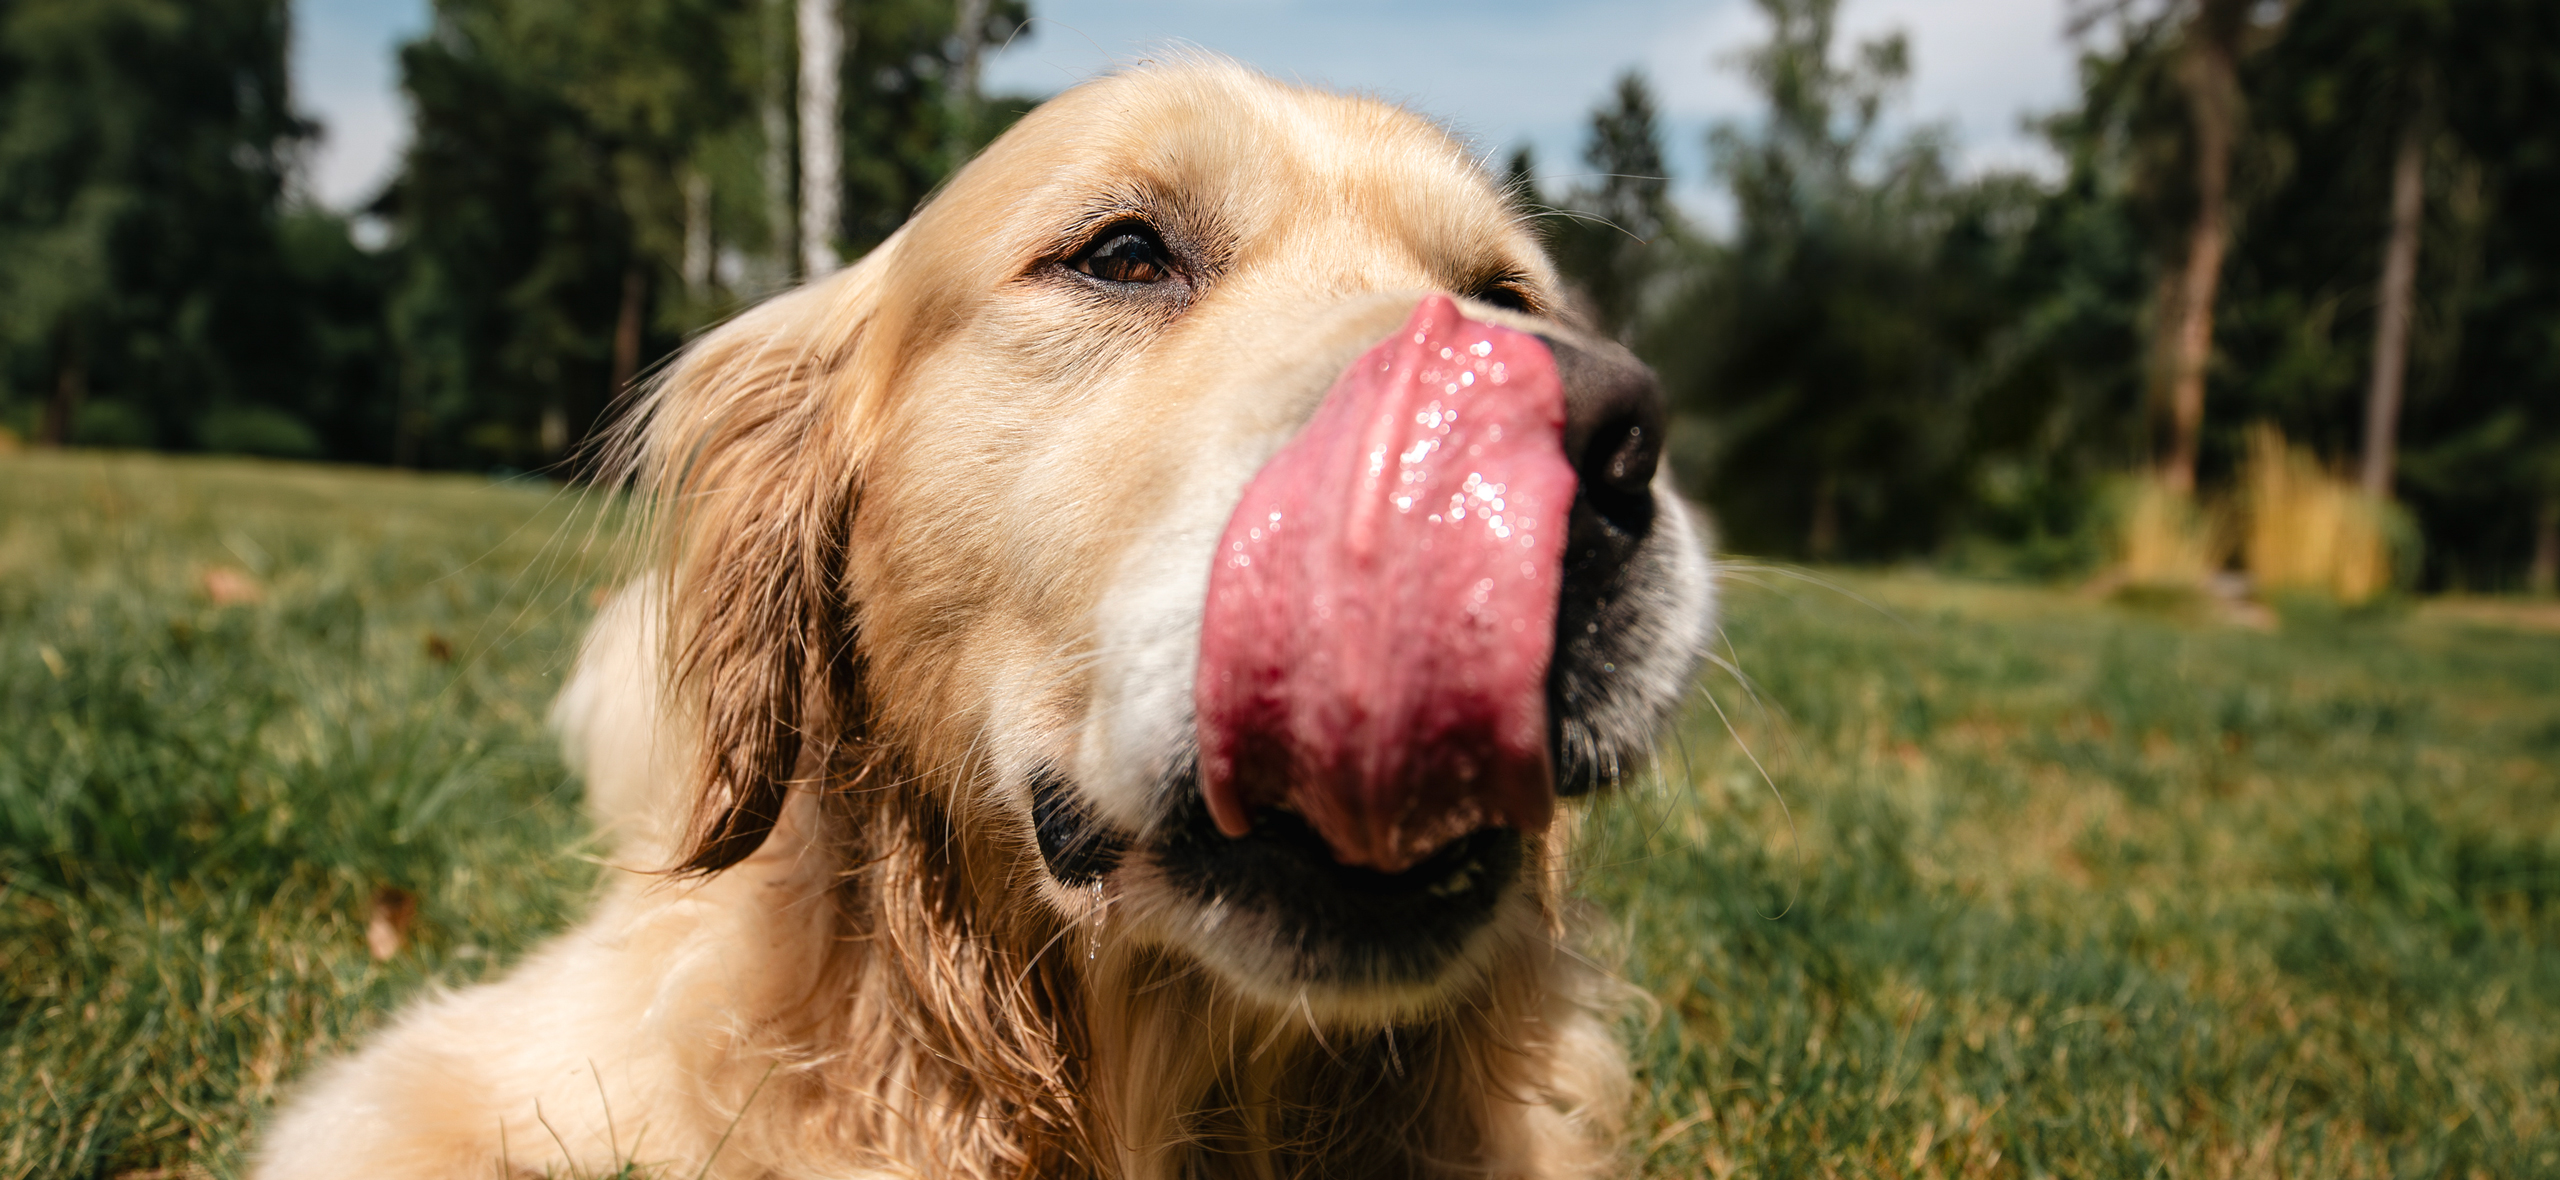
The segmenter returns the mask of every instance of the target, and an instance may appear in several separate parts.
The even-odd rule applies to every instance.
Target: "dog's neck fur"
[[[874,1169],[958,1177],[1435,1177],[1569,1174],[1606,1165],[1614,1127],[1584,1125],[1593,1113],[1618,1109],[1614,1049],[1561,1043],[1607,1033],[1592,1016],[1592,983],[1551,938],[1431,1016],[1383,1029],[1323,1027],[1311,1006],[1288,1009],[1245,998],[1195,965],[1022,902],[1040,862],[972,835],[924,788],[873,773],[859,787],[791,805],[766,848],[733,870],[779,901],[814,889],[830,934],[801,987],[769,991],[777,1010],[743,1017],[710,1101],[736,1113],[735,1150],[783,1172]]]

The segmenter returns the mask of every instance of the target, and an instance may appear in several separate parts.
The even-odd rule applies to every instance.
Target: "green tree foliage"
[[[2560,354],[2550,325],[2560,322],[2560,240],[2546,212],[2560,206],[2560,134],[2533,112],[2560,109],[2560,9],[2530,2],[2451,5],[2434,0],[2305,0],[2288,11],[2282,32],[2243,72],[2251,125],[2241,197],[2247,206],[2225,274],[2226,309],[2216,330],[2215,395],[2221,405],[2206,431],[2208,471],[2236,460],[2248,424],[2269,420],[2343,466],[2362,454],[2395,162],[2405,135],[2417,136],[2425,193],[2395,491],[2417,514],[2428,541],[2429,577],[2439,584],[2516,585],[2527,561],[2538,510],[2560,496]]]
[[[776,240],[767,184],[792,176],[769,177],[762,105],[793,61],[789,6],[764,0],[644,0],[601,7],[572,0],[439,0],[434,31],[402,50],[403,79],[418,115],[406,167],[376,208],[393,222],[400,271],[390,313],[401,362],[398,460],[432,465],[535,465],[559,460],[598,423],[633,373],[712,320],[788,279],[791,243]],[[822,228],[851,257],[886,236],[966,152],[999,131],[1012,104],[954,103],[944,90],[962,50],[948,0],[871,0],[849,5],[843,91],[844,223]],[[982,40],[1007,38],[1028,15],[1020,2],[987,5]],[[727,262],[688,276],[687,255]]]
[[[1670,202],[1668,177],[1651,89],[1641,74],[1630,70],[1618,79],[1612,101],[1592,114],[1584,160],[1592,172],[1570,190],[1565,207],[1549,224],[1546,235],[1551,252],[1585,310],[1603,331],[1624,338],[1634,333],[1650,290],[1673,267],[1682,225]],[[1514,163],[1515,185],[1531,174],[1525,153]]]
[[[947,96],[965,48],[953,27],[957,7],[949,0],[847,0],[846,15],[856,28],[850,33],[843,92],[847,96],[844,128],[846,211],[838,238],[851,258],[887,237],[962,160],[1006,128],[1037,100],[999,96],[977,103],[954,102]],[[980,44],[1000,46],[1028,39],[1028,0],[984,0],[978,7]]]
[[[1674,232],[1678,257],[1640,280],[1576,255],[1574,228],[1555,232],[1569,274],[1582,283],[1621,282],[1636,320],[1632,335],[1663,373],[1681,416],[1673,447],[1738,549],[1866,560],[1990,547],[2010,568],[2056,574],[2088,565],[2108,478],[2173,456],[2172,395],[2194,362],[2178,341],[2196,274],[2203,135],[2195,96],[2196,2],[2085,4],[2081,101],[2043,123],[2065,171],[2052,183],[2015,175],[1954,176],[1940,135],[1881,129],[1908,65],[1898,37],[1835,51],[1836,0],[1758,0],[1771,35],[1739,63],[1765,104],[1761,119],[1717,127],[1708,145],[1734,220],[1722,236]],[[2396,490],[2421,523],[2432,585],[2513,586],[2560,561],[2560,262],[2560,133],[2539,113],[2560,107],[2560,8],[2527,0],[2300,0],[2292,5],[2216,6],[2239,93],[2229,97],[2230,157],[2196,468],[2209,491],[2228,483],[2251,424],[2271,420],[2343,467],[2363,452],[2395,161],[2414,133],[2426,178]],[[1595,164],[1639,105],[1623,89],[1594,116]]]
[[[2023,182],[2001,176],[1964,184],[1951,177],[1940,138],[1927,130],[1892,142],[1880,131],[1880,115],[1908,72],[1908,51],[1900,35],[1861,44],[1846,64],[1832,55],[1837,0],[1759,0],[1774,34],[1744,60],[1745,71],[1768,105],[1759,126],[1722,125],[1710,137],[1716,175],[1734,196],[1735,225],[1729,242],[1700,253],[1693,286],[1670,301],[1646,341],[1690,426],[1693,457],[1704,460],[1706,499],[1717,506],[1729,541],[1743,548],[1825,557],[1884,554],[1932,544],[1944,535],[1966,481],[1988,349],[2011,309],[2002,290],[2034,192]]]
[[[2445,134],[2430,167],[2450,174],[2429,189],[2447,196],[2430,214],[2433,262],[2421,268],[2417,354],[2428,366],[2413,382],[2402,430],[2400,493],[2424,519],[2438,576],[2476,586],[2513,586],[2528,551],[2539,555],[2546,594],[2553,558],[2560,558],[2560,217],[2560,126],[2550,115],[2560,109],[2560,7],[2531,0],[2499,0],[2459,6],[2460,20],[2437,20],[2427,40],[2410,47],[2433,51],[2430,75],[2441,97]],[[2440,7],[2403,0],[2403,7],[2420,10]]]
[[[327,217],[284,214],[288,176],[312,128],[292,113],[284,69],[288,11],[284,0],[18,0],[0,9],[0,257],[0,404],[16,427],[56,441],[312,454],[355,439],[379,400],[378,349],[363,260],[351,256],[343,225]]]
[[[405,169],[376,208],[396,225],[400,268],[391,311],[402,363],[396,458],[401,462],[530,464],[559,456],[611,402],[615,338],[631,280],[645,309],[652,282],[682,248],[677,172],[719,113],[748,105],[732,86],[722,48],[736,41],[743,6],[714,0],[677,0],[598,7],[559,0],[445,0],[430,34],[402,50],[403,80],[417,115]],[[638,345],[653,352],[669,343],[663,335]]]

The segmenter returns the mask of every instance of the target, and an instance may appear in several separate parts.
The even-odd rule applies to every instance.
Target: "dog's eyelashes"
[[[1094,278],[1114,283],[1141,284],[1159,283],[1174,276],[1170,253],[1152,229],[1140,223],[1119,223],[1107,228],[1067,261],[1070,268]]]

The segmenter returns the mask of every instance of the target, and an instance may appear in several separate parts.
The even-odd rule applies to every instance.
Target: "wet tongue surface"
[[[1221,538],[1209,585],[1195,690],[1203,795],[1219,828],[1232,837],[1250,831],[1252,808],[1283,804],[1305,816],[1342,863],[1400,872],[1452,840],[1489,823],[1542,831],[1553,810],[1544,683],[1552,652],[1562,550],[1576,479],[1562,452],[1563,395],[1551,354],[1534,336],[1466,319],[1446,295],[1425,298],[1404,327],[1351,365],[1302,432],[1255,475]]]

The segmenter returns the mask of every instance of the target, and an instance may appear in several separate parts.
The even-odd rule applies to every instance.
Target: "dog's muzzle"
[[[1629,359],[1469,319],[1448,296],[1425,297],[1406,324],[1342,373],[1307,426],[1253,477],[1220,540],[1209,583],[1194,687],[1201,796],[1220,833],[1244,837],[1262,808],[1296,813],[1343,865],[1398,873],[1487,827],[1538,833],[1550,822],[1558,790],[1549,699],[1565,583],[1612,577],[1644,534],[1662,431],[1661,399],[1648,373]]]

